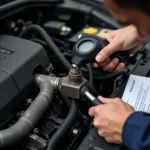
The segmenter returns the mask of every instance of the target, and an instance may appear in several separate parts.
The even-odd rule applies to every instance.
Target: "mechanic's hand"
[[[110,44],[100,51],[100,52],[96,57],[96,61],[98,62],[93,63],[93,66],[96,67],[102,67],[104,71],[121,71],[123,68],[124,70],[125,64],[123,63],[119,63],[119,59],[115,58],[112,61],[109,57],[110,55],[116,51],[121,50],[121,51],[130,50],[128,51],[132,54],[145,47],[144,46],[149,42],[145,39],[146,38],[139,35],[137,30],[135,26],[131,25],[132,26],[125,27],[125,28],[114,31],[108,33],[104,33],[101,37],[108,41]]]
[[[104,137],[107,142],[109,143],[122,144],[122,132],[124,124],[126,120],[134,111],[134,110],[131,106],[124,102],[119,98],[110,99],[106,98],[104,98],[100,96],[99,98],[103,104],[98,106],[93,107],[89,109],[89,115],[92,117],[94,117],[94,119],[93,123],[96,128],[98,128],[98,132],[100,136]]]

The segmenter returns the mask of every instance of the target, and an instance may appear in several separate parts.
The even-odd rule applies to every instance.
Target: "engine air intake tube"
[[[32,130],[38,122],[43,115],[46,110],[51,102],[53,97],[54,90],[51,84],[48,80],[47,78],[43,78],[42,76],[38,75],[35,76],[35,81],[38,86],[39,86],[40,90],[40,92],[28,109],[25,111],[23,115],[14,125],[7,129],[0,131],[0,148],[8,147],[10,146],[18,143],[26,137]]]

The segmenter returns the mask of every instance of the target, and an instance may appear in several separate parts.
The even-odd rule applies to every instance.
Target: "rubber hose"
[[[55,150],[60,142],[61,142],[62,138],[68,133],[73,124],[76,120],[76,118],[78,114],[78,103],[74,100],[72,100],[69,113],[63,124],[61,126],[54,134],[51,139],[50,139],[46,150]]]
[[[35,42],[42,45],[43,47],[47,47],[47,43],[44,41],[40,39],[34,38],[32,38],[31,41]]]
[[[45,48],[48,48],[47,43],[43,40],[34,38],[30,39],[30,40],[37,43],[41,45]],[[62,53],[64,51],[64,47],[59,47],[59,49]],[[54,42],[55,42],[55,41],[54,40]],[[50,49],[48,49],[48,50],[49,50]],[[49,53],[48,54],[49,56]]]
[[[33,41],[42,45],[45,47],[48,47],[46,42],[40,39],[36,38],[32,38],[31,41]],[[53,37],[53,39],[51,36],[51,38],[54,42],[56,45],[57,43],[63,46],[65,50],[65,48],[66,48],[63,42],[62,41],[57,39]],[[61,43],[60,44],[60,42],[61,42]]]
[[[19,37],[23,37],[30,32],[34,32],[33,31],[39,34],[44,40],[47,44],[50,50],[51,49],[53,52],[57,57],[66,70],[69,71],[71,67],[71,65],[68,61],[62,54],[56,45],[52,40],[51,38],[43,28],[38,25],[30,25],[26,27],[19,35]]]
[[[41,78],[40,76],[35,76],[35,81],[38,86],[39,86],[40,90],[40,92],[33,102],[30,106],[24,113],[20,118],[14,125],[7,129],[0,131],[0,148],[10,147],[11,146],[17,144],[22,140],[27,137],[30,132],[32,131],[35,126],[39,121],[45,112],[52,100],[54,91],[52,86],[48,79]]]
[[[100,80],[106,80],[114,78],[123,74],[124,72],[125,71],[121,71],[117,72],[105,75],[106,76],[95,76],[95,79]]]
[[[89,80],[90,84],[94,85],[93,84],[94,78],[93,77],[92,66],[91,68],[90,64],[88,64],[86,65],[88,72],[89,76]]]

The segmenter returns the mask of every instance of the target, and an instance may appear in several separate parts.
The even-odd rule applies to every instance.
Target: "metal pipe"
[[[94,101],[95,99],[95,98],[87,89],[84,93],[84,94],[90,101]]]
[[[0,148],[3,148],[8,147],[12,145],[14,145],[18,143],[26,137],[33,129],[45,112],[51,102],[53,97],[54,89],[52,85],[48,80],[48,79],[40,75],[35,75],[35,81],[39,88],[40,88],[40,92],[33,102],[30,106],[15,124],[9,128],[4,130],[0,131]]]
[[[50,75],[51,76],[45,75],[37,75],[41,77],[39,78],[44,78],[46,80],[53,86],[54,90],[58,90],[59,86],[59,81],[60,83],[61,78]]]
[[[53,76],[47,76],[48,79],[52,85],[55,90],[58,90],[60,79],[61,81],[61,78]]]
[[[87,90],[85,90],[83,94],[85,95],[83,96],[85,96],[92,102],[93,106],[97,106],[98,105],[103,104],[99,99],[95,97]]]

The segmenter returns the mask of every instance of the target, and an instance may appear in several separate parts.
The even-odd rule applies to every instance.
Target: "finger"
[[[103,39],[109,41],[107,42],[111,42],[113,38],[114,37],[110,34],[112,33],[104,33],[100,35],[101,39],[102,37]]]
[[[91,107],[88,112],[91,117],[94,117],[95,109],[95,107]]]
[[[106,136],[105,139],[107,143],[116,144],[122,145],[120,144],[122,144],[122,140],[119,138],[113,137],[109,135],[110,136]]]
[[[99,64],[100,67],[104,67],[110,63],[111,59],[109,58],[107,58],[107,59],[100,63]]]
[[[119,49],[119,45],[117,43],[113,42],[111,42],[111,43],[101,50],[100,52],[96,57],[96,61],[100,63],[106,59],[113,53]]]
[[[114,139],[109,136],[110,137],[105,137],[106,142],[109,143],[115,143]]]
[[[108,65],[103,68],[104,71],[107,71],[112,70],[116,68],[119,62],[119,59],[118,58],[114,58]]]
[[[120,63],[115,69],[117,71],[121,71],[125,68],[125,64],[124,63]]]
[[[96,62],[92,63],[91,65],[93,66],[91,67],[98,68],[99,66],[100,65]]]
[[[103,96],[98,96],[98,99],[104,104],[112,103],[113,99],[107,98],[101,97]]]
[[[109,64],[110,60],[110,58],[107,59],[101,63],[99,63],[95,62],[91,64],[93,66],[91,67],[98,68],[99,66],[102,67],[103,67]]]
[[[98,132],[99,136],[104,137],[105,137],[105,133],[102,129],[98,129]]]
[[[100,128],[100,124],[99,120],[95,117],[93,120],[93,124],[96,128]]]

